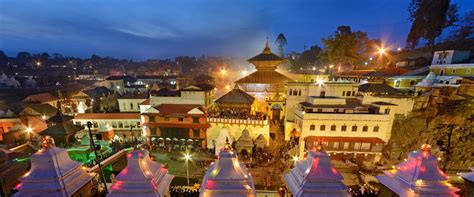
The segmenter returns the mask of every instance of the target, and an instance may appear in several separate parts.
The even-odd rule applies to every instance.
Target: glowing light
[[[29,127],[25,129],[27,130],[26,131],[29,133],[30,133],[34,130],[30,127]]]
[[[147,84],[144,86],[147,88],[149,88],[149,85]]]
[[[332,68],[330,69],[334,68],[334,65],[330,65],[329,68]]]
[[[191,155],[187,153],[184,155],[184,159],[187,161],[191,159]]]
[[[47,118],[44,114],[42,117],[43,120],[46,120]]]
[[[220,72],[222,76],[223,75],[226,75],[227,74],[227,70],[226,72],[225,68],[222,68]]]
[[[242,72],[242,75],[247,75],[247,70],[245,68]]]
[[[378,50],[379,54],[383,55],[384,53],[385,55],[386,49],[382,47],[383,48],[381,48]]]
[[[317,79],[316,82],[316,84],[321,85],[325,84],[324,83],[324,80],[322,79]]]
[[[416,183],[417,184],[422,184],[423,181],[420,179],[421,180],[417,180]]]
[[[439,162],[441,160],[443,159],[440,157],[437,158]]]
[[[401,51],[402,49],[399,47],[398,46],[397,51]]]
[[[296,155],[294,155],[292,159],[295,163],[296,162],[299,160],[299,157]]]
[[[368,59],[371,61],[374,59],[371,57]]]
[[[117,86],[116,89],[120,89],[120,86]]]
[[[39,66],[41,65],[41,62],[37,61],[39,62],[36,62],[36,65]]]
[[[231,86],[227,85],[225,86],[226,90],[229,90],[231,88],[229,87]]]
[[[316,67],[312,67],[312,70],[315,71],[316,69]]]
[[[392,168],[395,169],[395,166],[393,164]]]
[[[368,62],[363,63],[366,65],[368,65]]]

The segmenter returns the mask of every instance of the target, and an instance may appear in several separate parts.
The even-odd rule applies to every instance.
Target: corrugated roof
[[[256,70],[258,71],[254,72],[247,76],[236,81],[235,83],[249,83],[268,84],[283,84],[286,82],[292,82],[293,80],[278,72],[279,71],[271,70]]]

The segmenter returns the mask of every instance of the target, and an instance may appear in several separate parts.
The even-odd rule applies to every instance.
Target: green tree
[[[324,52],[327,58],[328,63],[336,65],[349,65],[354,66],[361,63],[369,57],[369,53],[372,49],[373,41],[368,38],[367,33],[359,31],[353,33],[350,26],[343,26],[338,27],[334,35],[329,36],[328,38],[322,39],[322,41],[325,46]]]
[[[435,44],[436,38],[440,36],[443,31],[446,27],[454,25],[457,20],[457,8],[455,4],[451,4],[449,0],[412,0],[408,8],[410,15],[410,20],[412,23],[412,25],[406,41],[409,48],[415,48],[419,43],[421,39],[427,40],[427,45],[433,55]]]
[[[277,43],[278,51],[278,55],[283,58],[284,58],[284,48],[285,48],[287,44],[287,40],[283,33],[280,33],[277,37],[275,41],[276,45]]]

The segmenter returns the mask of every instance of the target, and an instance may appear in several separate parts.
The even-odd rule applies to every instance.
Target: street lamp
[[[191,155],[189,153],[185,153],[184,157],[186,166],[187,182],[187,186],[191,185],[190,184],[189,179],[189,162],[191,159]]]
[[[90,139],[90,145],[93,151],[95,156],[95,160],[98,166],[99,172],[101,176],[104,185],[104,189],[106,193],[108,193],[108,189],[107,188],[105,176],[103,171],[102,170],[102,166],[100,160],[99,160],[97,151],[95,147],[95,146],[91,129],[92,125],[92,122],[88,121],[86,125],[87,126]]]
[[[296,165],[296,163],[299,159],[300,158],[296,155],[294,155],[292,159],[292,162],[293,160],[295,167]]]

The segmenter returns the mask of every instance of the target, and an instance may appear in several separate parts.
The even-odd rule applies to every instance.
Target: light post
[[[90,140],[90,144],[92,149],[94,152],[95,156],[95,160],[98,166],[99,170],[100,176],[102,179],[104,186],[105,192],[108,193],[108,189],[106,184],[106,180],[104,174],[102,170],[102,167],[98,157],[97,150],[96,151],[95,146],[91,130],[92,124],[89,120],[87,123],[87,124]]]
[[[378,50],[378,52],[380,56],[380,61],[383,66],[383,57],[386,51],[386,49],[382,47]]]
[[[455,125],[453,124],[449,124],[446,126],[449,130],[447,136],[448,138],[446,147],[444,147],[444,141],[442,140],[438,140],[437,143],[438,146],[441,146],[441,151],[445,152],[442,169],[442,171],[446,173],[448,161],[449,161],[451,154],[451,139]]]
[[[191,155],[189,153],[185,153],[184,157],[185,161],[186,168],[187,180],[187,186],[191,185],[190,184],[189,177],[189,160],[191,160]]]

